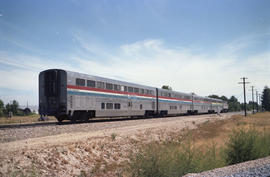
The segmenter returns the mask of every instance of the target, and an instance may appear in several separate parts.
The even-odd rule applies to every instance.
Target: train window
[[[177,108],[177,106],[170,106],[171,111],[172,110],[176,110]]]
[[[85,80],[84,79],[76,78],[76,86],[85,86]]]
[[[105,103],[101,103],[101,109],[105,109]]]
[[[103,83],[105,82],[97,82],[97,88],[99,88],[104,89],[105,84]]]
[[[150,90],[146,90],[146,93],[149,94],[150,94]]]
[[[116,91],[120,91],[121,89],[120,85],[113,84],[115,85],[113,85],[114,87],[115,92]]]
[[[113,103],[106,103],[106,109],[113,109]]]
[[[114,105],[114,109],[121,109],[121,104],[119,103],[115,103]]]
[[[190,96],[184,96],[184,99],[190,99]]]
[[[133,92],[133,87],[128,87],[128,92]]]
[[[111,90],[113,90],[113,84],[109,83],[106,83],[106,89]]]
[[[150,90],[150,94],[153,95],[154,95],[154,91],[152,90]]]
[[[168,97],[171,97],[171,93],[168,93]]]
[[[134,88],[134,93],[139,93],[139,88]]]
[[[140,93],[143,94],[144,94],[144,89],[140,89]]]
[[[95,88],[96,82],[92,80],[87,80],[87,87],[91,87]]]
[[[140,109],[144,108],[143,107],[141,103],[140,105]]]
[[[124,86],[124,91],[127,92],[127,86]]]

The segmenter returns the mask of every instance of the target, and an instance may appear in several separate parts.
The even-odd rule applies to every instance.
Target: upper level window
[[[134,93],[139,93],[139,88],[134,88]]]
[[[85,86],[85,80],[84,79],[76,78],[76,86]]]
[[[96,84],[96,82],[92,80],[87,80],[87,87],[93,87],[94,88]]]
[[[191,99],[190,96],[184,96],[184,99]]]
[[[143,94],[144,94],[144,89],[140,89],[140,93]]]
[[[106,89],[113,90],[113,84],[110,83],[106,83]]]
[[[113,84],[115,85],[113,85],[114,87],[115,92],[116,91],[120,91],[121,89],[120,85]]]
[[[105,87],[105,86],[104,82],[99,82],[98,80],[97,84],[97,88],[99,88],[104,89]]]
[[[133,87],[128,87],[128,92],[133,92]]]

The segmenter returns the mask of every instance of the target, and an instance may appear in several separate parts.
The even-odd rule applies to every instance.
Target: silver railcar
[[[126,82],[90,75],[74,72],[58,69],[43,70],[39,75],[39,114],[44,115],[55,116],[58,120],[60,122],[65,119],[71,120],[74,122],[78,120],[87,120],[91,118],[98,117],[136,116],[153,116],[157,115],[164,116],[169,115],[205,113],[221,112],[225,110],[227,103],[221,100],[184,93],[152,87]]]

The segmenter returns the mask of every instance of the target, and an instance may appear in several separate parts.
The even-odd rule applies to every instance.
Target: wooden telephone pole
[[[239,78],[243,80],[243,82],[239,82],[239,84],[243,84],[244,96],[244,104],[245,116],[247,116],[246,105],[246,94],[245,85],[251,82],[246,82],[246,79],[249,79],[245,77],[242,78]]]

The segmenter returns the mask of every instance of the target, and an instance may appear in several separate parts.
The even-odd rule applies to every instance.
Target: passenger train
[[[70,120],[75,123],[78,120],[88,120],[97,117],[123,117],[144,116],[146,117],[161,116],[187,114],[212,113],[226,112],[229,109],[227,103],[222,100],[199,96],[194,94],[163,89],[142,85],[90,75],[74,72],[58,69],[51,69],[40,72],[39,77],[39,111],[40,115],[55,116],[59,122],[66,120]]]

